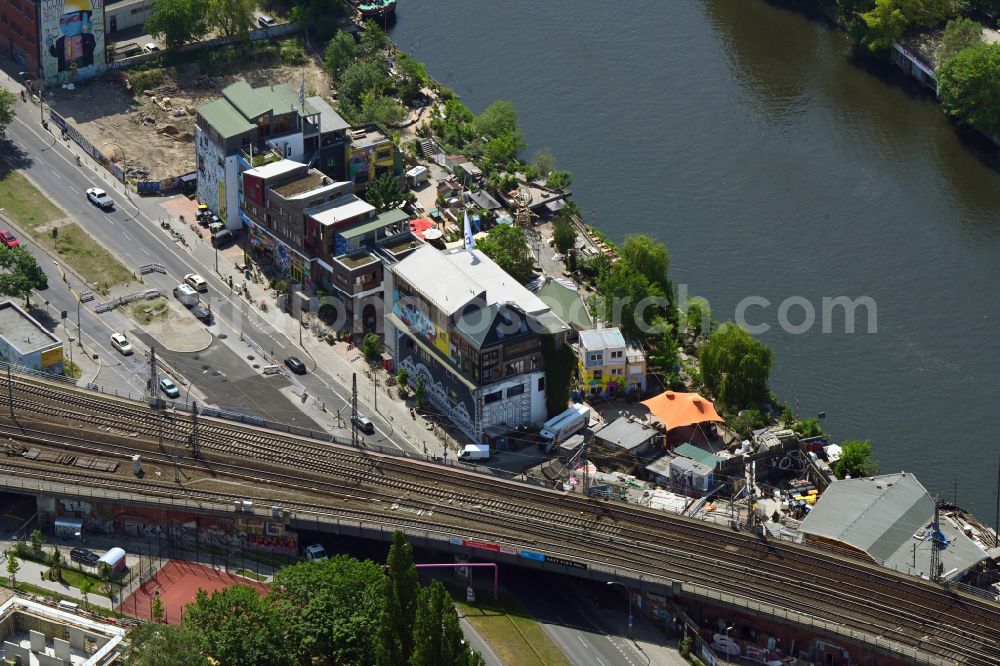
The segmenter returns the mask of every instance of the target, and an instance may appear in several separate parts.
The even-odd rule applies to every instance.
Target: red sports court
[[[152,620],[151,609],[153,600],[158,590],[165,613],[165,621],[172,624],[180,624],[184,606],[194,601],[199,589],[204,589],[208,594],[238,584],[248,585],[266,593],[268,588],[265,584],[202,565],[181,560],[170,560],[114,609],[119,612],[145,620]]]

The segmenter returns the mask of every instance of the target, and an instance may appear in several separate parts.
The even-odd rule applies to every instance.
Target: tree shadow
[[[4,178],[9,170],[21,170],[30,168],[35,162],[30,154],[18,145],[13,142],[9,137],[3,136],[0,139],[0,179]]]

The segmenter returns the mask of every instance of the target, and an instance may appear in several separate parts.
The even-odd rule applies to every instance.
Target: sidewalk
[[[48,580],[43,577],[49,566],[32,561],[18,558],[20,568],[16,576],[18,582],[26,583],[59,594],[77,599],[83,604],[83,596],[78,589],[64,582],[57,582]],[[100,595],[96,589],[88,595],[88,601],[90,605],[108,609],[112,609],[112,604],[110,598]],[[6,550],[14,548],[14,542],[0,542],[5,553],[3,557],[4,572],[6,570]],[[65,561],[69,563],[69,549],[62,549]],[[46,550],[51,553],[51,545],[46,544]]]

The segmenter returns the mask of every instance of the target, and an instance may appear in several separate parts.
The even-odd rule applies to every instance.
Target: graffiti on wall
[[[402,297],[398,290],[394,290],[393,297],[393,313],[409,327],[411,331],[427,342],[431,344],[446,357],[451,356],[449,333],[435,324],[429,315],[420,308],[414,299]]]
[[[44,77],[48,86],[83,80],[96,76],[105,70],[104,0],[41,0],[41,15],[40,32],[43,43],[42,54]]]

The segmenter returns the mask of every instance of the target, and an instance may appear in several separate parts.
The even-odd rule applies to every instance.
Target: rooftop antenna
[[[940,558],[940,552],[950,544],[940,528],[940,501],[936,496],[934,499],[934,516],[933,521],[930,526],[930,534],[928,538],[931,542],[931,567],[930,576],[932,581],[936,582],[940,582],[943,568]]]

